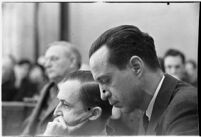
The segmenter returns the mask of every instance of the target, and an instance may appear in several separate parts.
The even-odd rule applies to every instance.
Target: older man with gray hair
[[[78,50],[71,44],[67,42],[63,41],[55,41],[57,42],[50,43],[47,50],[45,54],[45,64],[44,64],[46,71],[48,77],[50,82],[46,85],[44,87],[41,92],[41,96],[36,106],[29,117],[28,118],[25,122],[26,127],[23,132],[22,134],[25,135],[34,135],[43,133],[46,127],[47,123],[53,119],[52,116],[53,113],[55,108],[59,101],[56,97],[58,92],[58,88],[57,87],[65,76],[72,72],[79,70],[81,65],[81,56]]]

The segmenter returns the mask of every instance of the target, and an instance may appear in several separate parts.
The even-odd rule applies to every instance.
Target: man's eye
[[[50,58],[51,61],[55,61],[58,60],[58,57],[54,57]]]
[[[178,69],[181,67],[179,66],[174,67],[177,69]]]
[[[61,106],[67,109],[71,108],[70,107],[69,104],[67,104],[64,102],[63,101],[61,105],[63,105]]]
[[[66,109],[70,109],[70,106],[67,104],[63,104],[63,107]]]
[[[101,82],[103,84],[108,84],[109,83],[109,79],[102,79]]]
[[[167,66],[168,69],[171,69],[171,66]]]

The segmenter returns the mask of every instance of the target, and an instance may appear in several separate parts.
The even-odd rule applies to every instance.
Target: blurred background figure
[[[15,93],[14,101],[24,101],[22,100],[26,97],[31,97],[35,94],[36,90],[36,88],[34,84],[33,85],[29,79],[29,75],[32,65],[31,61],[30,61],[27,59],[23,59],[21,60],[16,64],[14,68],[16,80],[15,81],[15,86],[17,90],[16,95]]]
[[[187,75],[188,75],[189,83],[190,83],[195,86],[197,87],[197,65],[195,61],[193,60],[190,60],[186,61],[185,67]]]
[[[46,56],[43,55],[39,56],[37,60],[37,64],[41,65],[42,66],[46,65],[45,64],[45,57]]]
[[[34,86],[35,88],[35,92],[33,96],[33,99],[38,100],[38,97],[39,99],[41,93],[40,92],[43,86],[47,83],[48,79],[45,73],[45,68],[41,65],[37,63],[33,65],[32,66],[32,67],[29,74],[29,79],[32,84],[36,86]]]
[[[13,58],[10,56],[6,56],[2,58],[2,101],[13,101],[14,95],[16,94],[15,81],[15,77],[14,68],[15,62],[14,58]]]
[[[173,76],[178,79],[183,81],[188,82],[187,73],[186,75],[185,68],[185,58],[184,54],[180,51],[176,49],[171,49],[167,50],[164,56],[164,64],[165,72]]]
[[[55,41],[57,42],[50,43],[47,50],[45,54],[45,61],[44,63],[45,71],[48,77],[48,83],[44,86],[40,92],[40,97],[36,105],[36,106],[29,117],[25,120],[24,125],[24,129],[22,135],[36,135],[41,134],[44,132],[48,122],[53,120],[53,114],[54,110],[59,102],[57,98],[58,88],[61,83],[61,82],[65,76],[66,76],[70,73],[80,69],[81,65],[81,56],[79,52],[75,47],[75,46],[70,43],[63,41]]]

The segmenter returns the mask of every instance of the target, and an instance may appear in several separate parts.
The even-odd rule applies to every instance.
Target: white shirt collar
[[[150,102],[146,111],[146,115],[149,119],[149,122],[151,117],[151,116],[154,104],[157,96],[162,84],[165,77],[164,74],[163,76],[159,83],[153,96]]]

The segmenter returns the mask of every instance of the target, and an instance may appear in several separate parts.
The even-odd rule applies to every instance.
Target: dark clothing
[[[38,93],[36,84],[32,83],[28,78],[24,78],[21,83],[19,87],[18,89],[17,87],[17,91],[13,100],[16,101],[23,101],[23,98],[26,97],[33,97],[35,93],[36,95],[37,91]]]
[[[197,80],[189,83],[191,84],[195,87],[197,87]]]
[[[167,74],[165,74],[165,78],[156,99],[153,109],[151,117],[147,130],[145,134],[148,135],[197,135],[199,134],[198,121],[198,104],[197,89],[190,85],[184,82],[178,80]]]
[[[2,92],[1,90],[2,94],[1,94],[2,96],[2,101],[13,101],[15,95],[17,91],[16,87],[15,86],[15,75],[13,70],[9,73],[11,74],[7,76],[9,77],[3,78],[2,76]]]
[[[23,135],[36,135],[41,134],[44,132],[48,122],[52,121],[53,119],[53,114],[54,110],[59,102],[59,101],[56,96],[54,98],[50,98],[50,92],[58,92],[58,89],[55,88],[56,84],[52,83],[50,83],[45,85],[41,92],[41,97],[38,102],[36,106],[29,117],[28,118],[25,122],[25,128],[22,134]],[[49,103],[48,101],[49,99]]]
[[[8,81],[7,81],[3,83],[2,84],[2,101],[13,101],[14,97],[15,93],[16,95],[17,90],[14,85],[14,81],[10,80]]]

